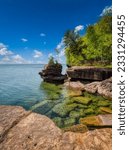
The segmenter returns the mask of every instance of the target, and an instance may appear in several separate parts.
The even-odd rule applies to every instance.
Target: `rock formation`
[[[64,83],[65,78],[66,80],[66,75],[63,75],[61,74],[62,70],[62,65],[58,63],[59,64],[49,64],[45,65],[44,70],[43,70],[40,72],[39,73],[41,77],[45,82],[56,83]]]
[[[107,79],[101,82],[93,82],[89,84],[86,84],[84,89],[88,92],[93,94],[96,93],[97,93],[110,99],[112,99],[112,78],[108,78],[110,79]]]
[[[107,68],[103,68],[89,67],[77,66],[72,67],[67,69],[67,74],[70,79],[71,77],[71,80],[75,80],[75,81],[79,79],[80,80],[86,80],[90,81],[88,80],[95,81],[101,81],[111,77],[112,75],[112,69]]]
[[[50,119],[45,116],[30,112],[25,111],[24,109],[20,107],[6,106],[0,106],[0,150],[50,150],[48,149],[55,150],[96,150],[111,150],[112,148],[112,132],[111,128],[109,128],[97,129],[92,131],[88,131],[83,133],[63,132],[62,130],[55,126],[55,125]],[[83,128],[83,126],[80,127]]]

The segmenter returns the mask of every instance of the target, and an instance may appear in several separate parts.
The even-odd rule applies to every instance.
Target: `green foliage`
[[[65,51],[67,62],[67,64],[72,65],[84,65],[88,64],[93,65],[97,64],[109,65],[111,64],[112,56],[112,16],[107,13],[105,14],[107,15],[103,15],[96,24],[92,25],[89,25],[87,28],[86,33],[85,35],[81,37],[76,33],[72,30],[71,32],[70,30],[65,33],[64,39],[65,47]]]

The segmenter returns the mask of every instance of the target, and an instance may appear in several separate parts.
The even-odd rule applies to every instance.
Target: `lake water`
[[[60,127],[67,127],[79,123],[79,119],[86,116],[91,115],[97,115],[105,112],[101,109],[105,109],[102,107],[104,107],[108,108],[108,112],[110,108],[111,110],[111,101],[107,100],[100,96],[94,95],[92,95],[86,92],[80,93],[82,91],[75,91],[67,88],[62,85],[57,85],[43,82],[38,73],[43,69],[43,65],[0,65],[0,105],[15,105],[22,106],[26,109],[29,110],[28,109],[41,114],[44,114],[49,117]],[[63,72],[65,71],[66,67],[64,66]]]
[[[34,103],[38,100],[39,100],[43,99],[44,91],[40,89],[40,85],[42,81],[42,80],[38,74],[38,72],[42,70],[43,66],[44,65],[39,65],[35,64],[37,65],[0,65],[0,104],[9,105],[22,105],[26,107],[27,108],[29,107],[29,103]]]

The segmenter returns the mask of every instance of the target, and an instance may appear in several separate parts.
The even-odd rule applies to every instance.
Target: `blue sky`
[[[75,29],[83,34],[85,32],[87,24],[93,24],[99,19],[100,15],[106,6],[111,6],[112,4],[111,0],[0,0],[0,64],[7,63],[47,63],[49,57],[52,55],[61,62],[64,63],[65,61],[62,38],[66,30],[71,29]],[[57,46],[60,50],[60,53],[58,57],[56,56],[55,49]]]

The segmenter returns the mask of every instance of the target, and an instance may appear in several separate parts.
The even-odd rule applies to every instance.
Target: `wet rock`
[[[67,73],[68,77],[69,77],[73,80],[79,80],[77,79],[85,80],[100,81],[104,80],[111,77],[112,75],[112,69],[106,68],[99,68],[93,67],[77,66],[73,66],[75,67],[71,67],[67,69]]]
[[[80,123],[86,125],[90,127],[90,126],[94,126],[98,127],[101,126],[99,127],[103,126],[107,127],[105,126],[112,126],[112,115],[110,114],[103,114],[105,115],[91,116],[83,118],[80,119]]]
[[[111,114],[112,112],[112,110],[108,107],[101,107],[99,108],[101,112],[107,113]]]
[[[65,118],[64,123],[65,128],[67,126],[71,126],[75,124],[76,120],[75,118]]]
[[[61,117],[63,117],[67,116],[70,111],[74,110],[77,106],[78,105],[74,103],[72,104],[66,105],[68,104],[62,103],[57,104],[53,109],[53,112],[57,114]]]
[[[71,131],[72,132],[76,132],[83,133],[88,131],[88,129],[86,125],[80,124],[76,124],[78,125],[72,125],[74,126],[64,128],[63,131],[66,132]]]

